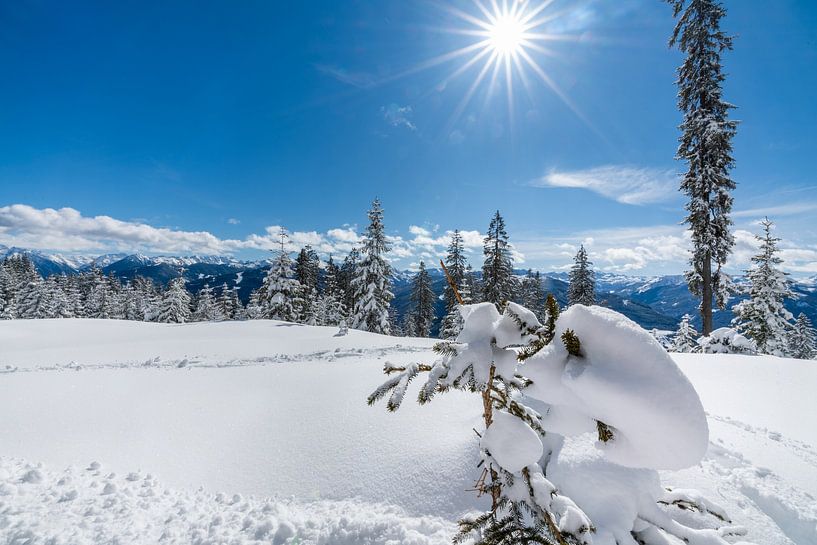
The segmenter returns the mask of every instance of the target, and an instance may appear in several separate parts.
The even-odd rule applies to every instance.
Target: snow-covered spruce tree
[[[192,316],[192,321],[219,321],[224,320],[224,316],[220,307],[217,303],[213,295],[213,291],[208,284],[206,284],[199,292],[196,298],[196,306]]]
[[[410,335],[418,337],[429,337],[431,333],[431,328],[436,317],[434,305],[436,297],[431,284],[431,279],[423,261],[420,261],[419,270],[412,280],[411,298],[412,308],[409,315],[409,319],[411,327]]]
[[[456,342],[439,342],[435,349],[440,356],[433,364],[414,364],[403,367],[387,364],[383,371],[391,377],[368,397],[369,405],[385,397],[388,411],[399,409],[410,382],[423,372],[427,378],[419,388],[418,403],[429,403],[436,394],[458,389],[481,395],[484,427],[478,430],[482,472],[475,489],[491,498],[491,509],[483,514],[463,517],[454,543],[469,541],[479,545],[554,544],[619,544],[664,545],[678,541],[696,545],[727,545],[722,537],[740,530],[727,528],[697,530],[682,524],[690,508],[704,515],[714,512],[724,522],[728,517],[694,492],[662,488],[657,470],[686,468],[700,462],[708,443],[706,416],[693,387],[654,339],[632,321],[609,309],[576,305],[560,316],[552,296],[551,322],[543,327],[530,310],[509,302],[501,316],[493,304],[462,305],[465,325]],[[575,451],[589,430],[598,435],[598,441],[584,441],[583,450]],[[562,459],[565,436],[572,436],[571,455]]]
[[[301,249],[295,261],[294,272],[295,270],[295,277],[307,293],[312,289],[315,293],[316,298],[319,292],[320,260],[318,255],[310,245],[307,245]]]
[[[353,280],[355,276],[360,259],[360,254],[358,248],[352,248],[345,257],[340,267],[338,278],[338,282],[340,289],[343,293],[343,301],[347,314],[354,310],[356,301],[355,291],[352,285]]]
[[[464,250],[464,241],[459,230],[455,230],[452,234],[444,263],[447,271],[447,275],[451,278],[453,285],[457,286],[461,294],[463,294],[467,264]],[[445,305],[446,313],[442,320],[440,328],[440,337],[444,339],[455,339],[462,327],[462,319],[458,307],[458,302],[450,285],[446,285],[443,294]],[[467,303],[472,302],[468,299]]]
[[[158,317],[158,321],[164,323],[184,323],[190,321],[191,313],[190,308],[191,298],[185,286],[185,279],[181,276],[171,280],[168,285],[162,296]]]
[[[545,317],[545,296],[542,284],[541,275],[539,271],[534,272],[529,269],[524,279],[522,280],[520,288],[520,296],[521,304],[534,312],[538,319],[543,320]]]
[[[155,283],[151,280],[142,276],[138,276],[133,280],[134,294],[137,299],[137,305],[141,311],[143,321],[154,321],[158,319],[159,314],[161,297],[158,289]]]
[[[342,287],[340,283],[340,269],[334,262],[332,256],[330,255],[326,268],[324,279],[324,288],[316,303],[315,313],[316,319],[316,325],[329,326],[338,326],[346,319],[346,310],[344,304],[345,295]]]
[[[808,316],[801,312],[794,324],[788,336],[788,347],[787,356],[799,359],[814,359],[817,355],[817,335]]]
[[[431,365],[417,364],[399,368],[387,362],[383,372],[392,377],[367,398],[370,405],[387,396],[386,408],[394,412],[402,404],[408,385],[421,372],[428,373],[427,381],[421,387],[417,402],[424,404],[430,402],[436,394],[457,389],[479,394],[482,399],[484,429],[480,436],[480,448],[482,473],[477,481],[476,490],[491,497],[491,510],[478,516],[469,515],[459,521],[460,529],[453,542],[459,543],[472,539],[478,545],[494,545],[587,543],[592,527],[584,513],[568,498],[558,493],[555,486],[547,479],[538,463],[543,454],[541,416],[523,402],[518,393],[530,383],[517,372],[517,353],[512,347],[526,344],[534,338],[540,326],[533,313],[509,301],[502,316],[493,303],[460,306],[466,323],[456,342],[441,342],[434,347],[440,358]]]
[[[238,298],[237,289],[230,289],[225,281],[220,288],[220,293],[216,301],[221,313],[226,320],[236,320],[241,312],[241,304]]]
[[[700,348],[697,342],[698,334],[691,322],[691,315],[685,314],[679,323],[679,326],[673,340],[672,351],[680,353],[690,353],[699,351]]]
[[[483,245],[484,262],[482,272],[483,301],[495,304],[498,308],[507,301],[514,299],[517,291],[517,281],[513,271],[513,264],[509,239],[504,220],[497,210],[491,221]]]
[[[288,236],[287,232],[282,228],[279,233],[280,241],[280,246],[260,289],[261,294],[259,303],[262,307],[262,313],[265,318],[292,322],[297,320],[297,310],[294,303],[299,294],[300,284],[294,277],[292,262],[286,247]]]
[[[351,288],[354,292],[354,305],[351,318],[353,328],[375,333],[390,334],[389,308],[393,295],[391,291],[392,271],[390,264],[385,260],[385,255],[391,248],[386,238],[383,220],[383,211],[379,200],[375,199],[368,213],[369,222],[362,245],[362,257],[356,269]]]
[[[729,173],[734,164],[732,153],[732,139],[736,132],[737,122],[728,119],[732,105],[722,99],[722,86],[725,76],[722,70],[721,53],[732,48],[732,38],[721,31],[720,24],[726,12],[719,0],[667,0],[672,7],[677,22],[669,42],[670,47],[676,47],[687,56],[678,70],[678,106],[683,115],[677,158],[686,162],[687,170],[683,176],[680,189],[688,197],[686,222],[691,232],[693,247],[690,263],[691,268],[686,274],[689,289],[696,296],[701,298],[702,333],[707,336],[713,329],[712,313],[713,299],[722,310],[726,304],[720,284],[721,270],[733,248],[734,238],[730,231],[731,221],[729,215],[734,201],[730,192],[736,187]]]
[[[784,306],[784,301],[794,296],[787,274],[777,268],[783,262],[777,255],[779,238],[773,237],[771,231],[773,223],[766,218],[761,222],[763,234],[756,237],[760,244],[760,253],[752,257],[753,266],[746,272],[749,283],[746,293],[750,298],[735,305],[732,309],[736,316],[732,323],[738,332],[755,342],[758,353],[779,356],[784,356],[787,350],[787,336],[793,316]]]
[[[568,305],[581,304],[588,306],[595,304],[595,274],[591,267],[592,263],[589,261],[587,253],[582,244],[574,259],[574,263],[569,274],[568,299]]]

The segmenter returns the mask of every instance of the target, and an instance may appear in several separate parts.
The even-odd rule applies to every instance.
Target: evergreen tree
[[[467,263],[464,251],[464,242],[459,230],[455,230],[452,235],[445,260],[446,269],[451,280],[457,288],[461,297],[465,288]],[[446,307],[446,314],[442,321],[440,329],[440,337],[446,339],[455,339],[462,328],[463,321],[459,309],[458,301],[450,284],[446,282],[443,294]]]
[[[340,270],[334,262],[331,254],[326,268],[323,293],[319,297],[316,303],[316,310],[315,312],[317,325],[330,326],[340,325],[346,318],[346,310],[344,304],[345,295],[340,284]]]
[[[224,319],[223,312],[213,296],[213,290],[206,284],[199,292],[196,299],[196,307],[192,315],[192,321],[220,321]]]
[[[171,280],[163,294],[158,316],[158,321],[164,323],[184,323],[189,321],[191,316],[190,308],[191,298],[185,286],[185,282],[184,278],[180,276]]]
[[[160,309],[161,296],[155,283],[151,280],[142,276],[138,276],[133,280],[134,294],[137,300],[136,304],[140,311],[144,321],[156,321],[159,315]]]
[[[788,356],[793,358],[802,359],[814,359],[817,355],[817,333],[814,329],[810,320],[804,313],[800,313],[788,337]]]
[[[17,304],[17,317],[21,319],[35,319],[47,317],[48,300],[45,293],[45,282],[41,279],[36,279],[31,281],[19,291],[16,298]]]
[[[418,272],[414,277],[412,281],[411,301],[413,306],[410,315],[411,335],[418,337],[429,337],[433,323],[436,318],[434,306],[435,296],[431,283],[431,279],[423,261],[421,261]]]
[[[295,299],[298,295],[300,286],[297,280],[293,277],[292,262],[286,248],[287,234],[283,227],[279,233],[280,239],[280,248],[261,286],[261,296],[259,302],[263,308],[262,312],[265,318],[294,322],[298,318],[295,306]]]
[[[352,327],[376,333],[390,334],[389,308],[393,295],[391,291],[392,269],[384,256],[390,249],[390,245],[386,240],[382,209],[379,200],[375,199],[368,214],[370,222],[364,237],[361,259],[352,282],[352,288],[356,294],[352,316]]]
[[[746,292],[749,296],[749,300],[745,300],[732,307],[736,316],[733,323],[737,330],[755,343],[758,353],[780,356],[785,355],[786,349],[787,334],[793,316],[784,306],[785,299],[793,297],[787,274],[776,268],[783,261],[777,255],[779,238],[773,237],[771,231],[773,223],[766,218],[761,224],[763,228],[763,236],[755,236],[760,243],[760,253],[752,258],[753,265],[747,272],[749,286]]]
[[[589,306],[595,304],[595,274],[591,267],[592,263],[588,258],[587,253],[582,244],[574,259],[574,263],[569,275],[568,300],[568,305],[579,304]]]
[[[529,269],[525,277],[522,281],[520,289],[520,300],[522,305],[533,311],[540,320],[544,319],[545,313],[545,295],[542,287],[541,276],[539,272],[534,273]]]
[[[353,311],[356,301],[356,295],[352,283],[355,276],[360,259],[360,254],[358,248],[352,248],[344,259],[339,271],[338,280],[339,287],[343,294],[343,302],[347,313]]]
[[[237,294],[237,289],[230,289],[225,281],[221,288],[220,294],[217,300],[217,304],[225,320],[230,320],[237,319],[241,312],[241,303]]]
[[[687,170],[683,176],[680,189],[688,197],[686,223],[691,231],[693,247],[689,270],[686,275],[690,291],[701,300],[700,308],[703,325],[703,335],[709,335],[713,328],[712,314],[713,298],[721,310],[726,305],[726,294],[721,284],[721,270],[733,248],[734,238],[730,231],[731,221],[729,216],[733,201],[731,192],[736,186],[729,173],[734,164],[731,141],[736,133],[737,123],[727,118],[732,105],[722,99],[722,85],[725,79],[721,63],[721,53],[732,49],[732,39],[721,30],[720,23],[726,12],[719,0],[667,0],[673,8],[677,23],[669,42],[670,47],[676,46],[687,56],[678,70],[678,106],[683,115],[677,158],[686,162]]]
[[[516,294],[516,279],[513,272],[513,265],[508,235],[505,228],[504,220],[498,210],[491,221],[484,242],[483,250],[484,258],[482,281],[483,285],[483,301],[493,303],[499,308],[506,302],[514,299]]]
[[[469,305],[470,314],[463,333],[468,340],[464,342],[440,342],[433,348],[440,356],[433,364],[385,365],[384,372],[390,377],[367,398],[369,406],[385,398],[387,411],[397,411],[402,404],[409,383],[422,374],[426,377],[417,399],[420,405],[431,402],[436,395],[456,389],[480,395],[484,426],[480,438],[481,475],[476,484],[477,494],[489,496],[491,503],[490,512],[462,516],[454,543],[472,542],[478,545],[564,545],[590,542],[591,521],[571,499],[561,494],[547,478],[539,461],[541,448],[524,459],[502,456],[492,448],[511,441],[540,441],[546,433],[542,417],[526,401],[522,394],[529,385],[517,372],[516,363],[521,357],[515,347],[528,344],[543,329],[531,312],[512,302],[508,302],[501,317],[494,304]],[[577,346],[571,354],[578,353],[578,340],[574,335],[569,339]],[[540,343],[531,356],[548,344]],[[573,519],[568,523],[567,512]]]
[[[314,251],[310,245],[306,245],[299,253],[295,262],[295,278],[307,292],[312,289],[317,297],[319,291],[320,260],[318,254]]]
[[[699,346],[697,340],[699,335],[691,323],[691,315],[685,314],[680,321],[678,329],[674,337],[673,344],[673,351],[681,353],[690,353],[699,351]]]

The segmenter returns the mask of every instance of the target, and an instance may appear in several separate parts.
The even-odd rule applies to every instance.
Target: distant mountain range
[[[186,277],[189,291],[196,293],[205,285],[237,287],[240,299],[246,303],[251,292],[261,284],[269,265],[269,261],[242,261],[222,256],[146,256],[138,254],[110,254],[94,257],[71,257],[0,245],[0,259],[12,254],[24,254],[29,256],[37,269],[44,276],[59,274],[71,275],[96,267],[123,280],[129,280],[142,275],[162,285],[181,275]],[[675,330],[682,315],[687,313],[694,316],[697,324],[697,301],[689,294],[683,275],[649,276],[634,276],[597,272],[597,299],[599,303],[622,313],[648,329]],[[799,297],[787,303],[789,310],[796,315],[803,312],[817,324],[817,276],[794,281],[793,288]],[[411,271],[397,271],[394,280],[395,306],[400,316],[410,309]],[[552,293],[562,305],[566,303],[568,273],[564,272],[542,272],[544,291]],[[445,285],[443,272],[432,268],[429,272],[436,293],[441,294]],[[730,310],[715,313],[715,327],[727,326],[733,317]],[[444,303],[438,299],[438,315],[442,316]],[[518,275],[525,275],[524,271],[518,270]]]

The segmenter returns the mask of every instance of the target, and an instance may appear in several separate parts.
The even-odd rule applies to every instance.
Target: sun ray
[[[573,112],[592,129],[598,133],[586,117],[536,60],[556,56],[558,50],[554,43],[583,40],[585,36],[581,34],[555,31],[552,22],[569,14],[569,10],[552,10],[554,0],[473,0],[474,9],[470,11],[431,0],[439,9],[451,15],[460,24],[427,27],[429,31],[473,38],[473,43],[427,60],[378,82],[382,83],[451,62],[460,61],[430,92],[442,92],[455,80],[464,78],[468,74],[475,74],[464,95],[456,105],[448,122],[449,127],[458,120],[472,101],[479,88],[483,86],[483,110],[488,106],[489,101],[497,99],[499,89],[504,88],[509,127],[513,127],[518,101],[516,95],[520,87],[524,88],[523,97],[533,103],[535,99],[532,84],[540,81],[550,90]]]

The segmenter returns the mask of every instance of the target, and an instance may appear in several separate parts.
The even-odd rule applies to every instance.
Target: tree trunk
[[[702,270],[702,299],[701,306],[702,328],[702,335],[707,336],[713,331],[713,312],[712,303],[713,297],[712,282],[711,259],[710,252],[706,252]]]

